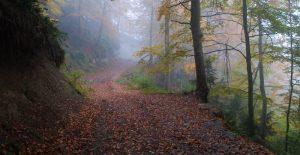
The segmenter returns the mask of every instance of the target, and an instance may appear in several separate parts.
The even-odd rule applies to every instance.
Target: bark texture
[[[248,27],[248,20],[247,22],[248,15],[247,10],[248,12],[247,5],[247,0],[243,0],[243,6],[242,10],[243,14],[243,26],[245,38],[246,54],[247,73],[248,83],[248,123],[248,132],[249,136],[253,136],[255,131],[254,120],[254,116],[253,97],[253,84],[252,67],[250,45],[250,41]]]
[[[205,69],[204,57],[203,50],[202,40],[203,36],[200,26],[200,19],[201,11],[200,4],[200,0],[191,0],[191,28],[193,41],[194,53],[195,62],[196,66],[197,86],[197,92],[202,101],[206,103],[208,102],[208,99],[209,89],[207,85],[207,77]]]
[[[261,136],[264,138],[266,136],[266,132],[267,116],[267,99],[265,90],[264,73],[264,69],[263,60],[264,56],[263,45],[263,31],[262,20],[259,16],[258,20],[259,28],[259,45],[258,43],[259,49],[259,64],[258,68],[259,70],[260,86],[260,90],[262,98],[262,107],[261,124]]]

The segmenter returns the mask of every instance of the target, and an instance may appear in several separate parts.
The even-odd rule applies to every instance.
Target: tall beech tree
[[[220,0],[212,1],[188,0],[171,0],[168,6],[161,6],[160,13],[164,18],[167,11],[170,11],[169,40],[170,53],[166,56],[165,48],[166,42],[162,39],[159,44],[150,48],[145,48],[138,52],[142,58],[147,54],[151,54],[161,59],[156,59],[153,66],[161,66],[156,68],[155,73],[160,73],[165,72],[166,67],[165,62],[172,64],[171,70],[185,67],[184,65],[188,64],[190,76],[186,83],[196,86],[197,92],[203,101],[207,103],[207,96],[210,92],[212,103],[217,106],[221,105],[220,109],[227,115],[227,120],[233,128],[243,132],[247,130],[249,136],[261,136],[265,144],[271,144],[273,148],[284,151],[284,142],[286,141],[290,154],[295,148],[291,143],[299,140],[294,135],[297,127],[294,123],[295,106],[293,105],[298,98],[297,93],[298,84],[296,82],[299,68],[295,68],[299,64],[298,51],[298,35],[299,27],[295,20],[299,20],[299,1],[295,0],[289,0],[292,5],[292,17],[293,23],[289,22],[288,0],[277,1],[269,0],[257,0],[249,1],[245,0],[225,1]],[[211,87],[207,87],[210,80],[210,67],[215,67],[218,73],[222,67],[219,62],[225,59],[224,77],[217,76],[216,84]],[[280,77],[270,77],[265,74],[276,75],[286,75],[283,68],[289,68],[289,78],[283,79],[293,81],[288,84],[281,81]],[[284,120],[280,120],[280,130],[277,125],[272,123],[272,118],[278,118],[279,112],[283,111],[287,112],[287,118]],[[276,103],[282,100],[287,99],[288,106],[277,107]],[[211,56],[215,58],[215,63],[209,67],[206,62]],[[163,20],[161,35],[163,39],[167,27]],[[177,77],[173,73],[171,84],[176,84]],[[276,146],[274,139],[280,139],[280,147]],[[217,80],[227,78],[227,84],[222,80]],[[268,104],[277,108],[268,108]],[[277,84],[271,80],[279,80]],[[163,5],[168,0],[163,0]],[[282,90],[286,91],[284,96]],[[276,66],[276,73],[273,71]],[[278,62],[282,61],[286,63]]]
[[[294,35],[293,28],[294,26],[292,4],[291,0],[289,0],[287,1],[288,9],[288,27],[289,25],[288,31],[289,41],[290,67],[290,81],[289,88],[288,103],[288,107],[286,117],[286,133],[285,140],[285,150],[288,154],[289,139],[290,121],[290,117],[292,100],[294,91],[294,82],[293,84],[294,76],[294,66],[295,60],[294,45]]]
[[[165,9],[166,13],[165,11],[164,29],[164,50],[165,58],[166,56],[167,58],[170,53],[170,9]],[[169,65],[170,63],[168,59],[167,65],[166,68],[167,66],[167,71],[164,76],[165,83],[165,87],[167,90],[170,86],[170,67]],[[171,0],[170,2],[170,0],[166,0],[164,5],[168,8],[170,7]]]
[[[247,70],[248,88],[248,132],[249,136],[254,136],[255,130],[254,119],[254,115],[253,96],[253,81],[252,66],[250,40],[248,26],[248,15],[247,0],[243,0],[242,8],[243,18],[243,27],[245,40],[246,60]]]
[[[191,0],[191,27],[193,43],[194,52],[194,56],[196,68],[197,86],[197,92],[203,102],[208,102],[208,98],[209,90],[207,83],[207,77],[205,69],[204,57],[203,50],[203,43],[202,45],[203,34],[200,27],[200,21],[201,13],[200,0]]]
[[[264,60],[263,41],[263,28],[262,21],[261,17],[258,18],[259,30],[259,40],[258,44],[259,60],[258,68],[259,72],[260,90],[262,98],[262,107],[261,124],[261,136],[264,138],[266,134],[267,114],[267,100],[265,88],[264,68],[264,63],[263,65]]]
[[[261,124],[261,134],[262,138],[265,138],[266,134],[267,118],[267,100],[265,88],[265,84],[264,69],[264,51],[263,37],[264,33],[263,26],[263,20],[260,14],[257,15],[258,31],[258,48],[259,58],[258,62],[259,80],[259,86],[262,99],[262,105]],[[258,9],[262,9],[262,3],[261,1],[257,1],[256,4],[258,8]]]

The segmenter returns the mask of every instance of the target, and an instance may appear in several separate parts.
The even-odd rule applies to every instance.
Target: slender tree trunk
[[[288,134],[289,134],[290,123],[289,122],[291,107],[292,100],[293,94],[294,84],[293,86],[294,72],[294,58],[293,41],[293,34],[291,29],[292,25],[292,17],[291,2],[292,1],[288,0],[289,15],[289,19],[290,33],[289,31],[290,39],[290,48],[291,60],[290,58],[291,63],[290,70],[291,68],[290,75],[290,88],[289,93],[288,106],[286,120],[286,131],[285,150],[287,154],[288,152],[288,148],[289,138]]]
[[[102,21],[100,21],[99,29],[98,30],[98,34],[93,46],[93,47],[95,58],[99,58],[103,56],[101,54],[103,53],[98,53],[97,50],[96,50],[99,43],[99,41],[101,41],[103,34],[102,36],[104,24],[103,25]],[[107,5],[107,3],[105,2],[101,3],[100,4],[100,8],[102,12],[102,14],[104,17],[106,12],[105,8]],[[119,23],[118,24],[119,26]]]
[[[165,16],[165,41],[164,46],[165,44],[164,53],[165,51],[165,56],[169,56],[170,48],[169,50],[170,46],[170,12],[168,8],[168,11]],[[170,85],[170,73],[169,60],[167,63],[167,73],[165,75],[165,88],[168,89]],[[167,6],[170,6],[170,0],[167,0]]]
[[[258,43],[259,51],[259,65],[258,65],[260,80],[260,90],[262,98],[262,107],[261,124],[261,135],[264,140],[266,133],[267,115],[267,99],[265,90],[264,73],[263,56],[264,58],[263,43],[263,30],[262,21],[261,17],[258,17],[259,31],[259,45]]]
[[[300,117],[300,94],[298,94],[298,113]]]
[[[78,21],[78,28],[79,38],[81,35],[81,12],[82,0],[78,0],[78,14],[79,12]]]
[[[207,85],[207,75],[206,75],[204,59],[203,48],[202,42],[203,36],[200,26],[200,17],[201,11],[200,4],[200,0],[191,0],[191,28],[193,41],[194,53],[195,63],[196,67],[197,87],[197,92],[199,95],[202,101],[206,103],[208,102],[208,99],[209,89]]]
[[[154,0],[152,0],[151,3],[151,8],[150,21],[150,25],[149,40],[149,47],[151,47],[153,43],[153,29],[154,15]],[[153,60],[153,56],[151,55],[150,54],[149,63],[151,65]]]
[[[117,15],[118,17],[116,18],[118,18],[117,22],[118,20],[117,24],[117,28],[119,34],[120,33],[121,19],[121,13],[120,13],[122,9],[119,5],[118,7],[118,11]]]
[[[154,14],[154,1],[151,1],[151,6],[150,21],[150,25],[149,40],[149,46],[151,47],[153,43],[153,28]]]
[[[245,38],[246,50],[246,60],[247,68],[248,86],[248,126],[248,132],[249,136],[253,136],[254,134],[255,129],[254,122],[254,116],[253,97],[253,79],[252,70],[250,45],[250,41],[248,29],[248,24],[247,17],[248,19],[247,6],[247,0],[243,0],[243,10],[242,8],[243,16],[243,26]]]
[[[230,60],[228,48],[228,42],[225,46],[225,59],[224,57],[225,61],[225,69],[224,73],[226,77],[226,83],[229,90],[230,88],[230,81],[231,77],[230,72],[231,69]]]

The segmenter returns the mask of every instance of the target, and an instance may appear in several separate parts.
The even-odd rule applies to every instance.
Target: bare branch
[[[183,6],[186,10],[191,11],[189,8],[182,3],[181,6]]]
[[[242,25],[242,23],[241,23],[238,21],[237,21],[230,19],[225,19],[221,18],[223,19],[217,19],[211,20],[211,22],[218,21],[225,21],[234,22],[240,25]]]
[[[170,20],[173,22],[175,22],[181,24],[190,25],[190,23],[188,22],[183,22],[175,20]]]
[[[216,12],[215,14],[200,16],[203,17],[211,17],[215,16],[226,15],[239,16],[240,14],[231,13],[221,12]]]
[[[221,45],[225,45],[231,48],[227,49],[229,50],[233,50],[238,52],[245,58],[246,58],[245,54],[240,50],[236,48],[241,45],[241,43],[235,46],[235,47],[231,45],[225,43],[219,42],[215,40],[209,40],[207,41],[211,41]]]
[[[184,0],[186,1],[182,1],[180,2],[169,6],[168,8],[176,7],[177,6],[190,2],[192,0]]]

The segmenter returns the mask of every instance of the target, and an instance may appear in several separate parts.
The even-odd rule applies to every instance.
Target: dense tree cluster
[[[268,145],[272,145],[273,149],[295,152],[300,151],[292,143],[299,143],[299,118],[293,118],[293,124],[291,120],[292,115],[299,114],[299,40],[299,29],[300,24],[299,15],[299,1],[287,0],[270,1],[266,0],[244,1],[228,1],[172,0],[163,0],[158,11],[158,19],[163,21],[162,28],[165,40],[139,51],[137,55],[141,57],[141,63],[153,65],[147,65],[146,69],[162,76],[166,84],[165,88],[172,90],[177,79],[186,79],[185,73],[181,68],[185,68],[185,63],[190,63],[193,67],[192,71],[195,71],[196,75],[191,74],[197,82],[195,90],[203,102],[207,102],[210,97],[210,102],[221,107],[228,116],[229,123],[240,131],[247,131],[249,136],[258,135]],[[286,120],[282,120],[276,125],[270,126],[274,120],[281,115],[285,115]],[[269,76],[288,75],[284,81]],[[226,113],[226,106],[233,106],[230,113]],[[273,82],[270,81],[280,81],[280,85]],[[286,130],[278,129],[283,125]],[[285,145],[279,144],[278,140],[285,143]],[[274,140],[276,135],[278,139]]]
[[[108,63],[111,59],[115,57],[119,49],[120,45],[118,28],[120,23],[113,13],[110,1],[100,1],[96,0],[90,1],[79,0],[75,1],[55,0],[53,1],[47,1],[44,5],[47,10],[46,13],[49,13],[50,17],[57,21],[57,25],[60,31],[66,34],[65,39],[62,44],[66,52],[66,63],[67,69],[82,69],[88,71],[92,70],[98,66],[102,66]]]

